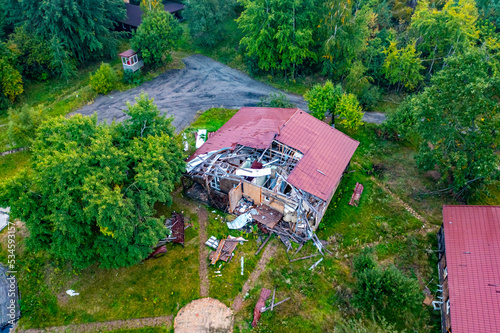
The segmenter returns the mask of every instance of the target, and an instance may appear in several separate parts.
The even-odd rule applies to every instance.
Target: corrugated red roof
[[[130,57],[136,54],[137,54],[137,52],[131,49],[129,49],[119,54],[118,55],[118,56],[123,57]]]
[[[198,155],[228,147],[234,147],[238,144],[258,149],[263,149],[268,148],[278,131],[283,125],[299,109],[281,108],[271,108],[243,107],[225,124],[200,147],[189,159],[190,160]]]
[[[189,160],[198,155],[228,147],[234,147],[238,144],[264,150],[269,147],[274,138],[284,144],[301,151],[304,155],[292,171],[287,180],[293,185],[326,201],[330,199],[359,143],[348,136],[299,109],[245,107],[240,110],[205,143]]]
[[[300,110],[286,123],[276,139],[284,144],[299,150],[305,155],[295,167],[290,174],[287,181],[293,185],[326,201],[331,198],[336,187],[341,178],[343,173],[359,144],[359,142],[310,115],[304,111]]]
[[[448,276],[451,326],[454,333],[487,332],[500,332],[500,206],[443,206],[443,213],[444,235]]]

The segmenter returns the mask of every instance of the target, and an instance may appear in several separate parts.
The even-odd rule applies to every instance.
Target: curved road
[[[114,120],[121,122],[127,117],[123,110],[127,101],[133,102],[135,98],[143,91],[153,98],[161,111],[174,117],[173,124],[179,131],[188,126],[194,119],[198,111],[204,111],[212,107],[239,108],[245,106],[256,106],[262,97],[279,90],[251,78],[247,75],[202,55],[193,55],[182,59],[186,66],[180,70],[171,70],[164,73],[154,79],[128,91],[111,93],[106,96],[100,96],[95,99],[94,103],[83,107],[75,112],[85,115],[90,115],[97,111],[99,121],[105,121],[109,123]],[[307,104],[300,95],[285,93],[292,103],[307,112]],[[370,112],[370,118],[365,121],[380,123],[386,117],[382,114],[376,115]]]

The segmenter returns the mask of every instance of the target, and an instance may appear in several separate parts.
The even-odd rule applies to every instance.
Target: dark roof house
[[[125,20],[119,21],[121,24],[123,29],[126,30],[136,29],[142,22],[142,15],[143,13],[140,7],[129,3],[125,3],[126,9],[127,14]],[[175,16],[178,16],[180,12],[185,8],[183,4],[168,1],[164,1],[164,9]]]
[[[297,234],[309,234],[317,228],[359,143],[348,136],[301,110],[296,108],[271,108],[243,107],[231,119],[216,132],[188,159],[187,176],[208,191],[208,203],[223,209],[227,206],[232,213],[241,198],[246,198],[255,205],[258,211],[267,216],[268,227],[274,228],[278,215],[284,219]],[[265,210],[261,205],[270,206],[274,211]]]
[[[457,333],[482,332],[500,332],[500,206],[443,206],[443,225],[438,235],[440,254],[439,263],[440,283],[443,295],[441,308],[442,316],[442,331]]]

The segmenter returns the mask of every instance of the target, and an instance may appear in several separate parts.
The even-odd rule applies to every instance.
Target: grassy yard
[[[181,195],[177,194],[171,207],[159,207],[160,215],[170,215],[173,210],[184,211],[187,222],[194,225],[186,230],[186,244],[184,248],[178,244],[167,244],[168,252],[160,258],[147,260],[132,267],[117,269],[103,269],[95,265],[81,271],[74,271],[69,265],[55,262],[44,253],[28,254],[24,249],[24,239],[26,232],[20,223],[17,234],[19,247],[17,248],[19,285],[23,298],[21,304],[23,315],[19,323],[21,327],[30,328],[125,319],[169,315],[175,315],[177,311],[192,300],[199,298],[198,248],[198,227],[197,214],[192,211]],[[70,298],[65,292],[69,288],[81,294]],[[0,261],[5,262],[7,253],[3,245]],[[4,245],[7,233],[3,232],[0,236]],[[163,332],[156,328],[150,332]]]

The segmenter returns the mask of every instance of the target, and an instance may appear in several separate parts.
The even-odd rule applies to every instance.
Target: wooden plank
[[[275,307],[281,304],[290,299],[290,297],[287,298],[275,304],[274,303],[274,307]],[[264,312],[270,309],[270,307],[264,307],[261,312]]]
[[[268,237],[266,239],[261,245],[256,252],[255,255],[258,255],[262,249],[267,243],[271,237],[272,233],[270,233]]]
[[[219,243],[219,244],[214,256],[213,257],[211,263],[213,266],[217,262],[221,254],[223,246],[224,246],[226,240],[224,239],[222,239]]]
[[[271,305],[271,311],[273,311],[274,305],[275,295],[276,287],[274,287],[273,292],[272,300]]]
[[[291,262],[289,263],[293,262],[306,259],[314,257],[320,255],[316,253],[316,254],[311,255],[295,259],[294,259],[288,262]]]

